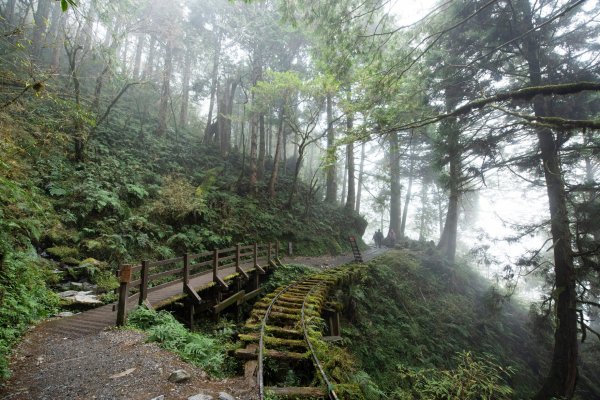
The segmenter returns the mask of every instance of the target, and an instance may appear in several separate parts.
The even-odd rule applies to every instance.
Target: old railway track
[[[237,350],[238,357],[250,359],[250,369],[256,371],[256,376],[259,399],[263,400],[268,392],[279,397],[300,398],[328,398],[332,400],[338,399],[316,353],[311,337],[314,332],[319,330],[322,323],[320,317],[330,284],[334,283],[337,278],[320,275],[295,282],[277,290],[264,298],[256,304],[246,327],[250,333],[240,335],[240,339],[247,343],[247,348]],[[289,385],[290,378],[295,386]],[[289,371],[293,371],[291,378]]]

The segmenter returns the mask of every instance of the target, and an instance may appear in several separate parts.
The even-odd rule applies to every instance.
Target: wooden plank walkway
[[[49,320],[39,325],[50,335],[57,335],[66,338],[76,338],[95,334],[105,329],[116,325],[116,313],[113,309],[115,303],[80,313],[70,317]],[[159,308],[185,297],[182,284],[179,280],[170,285],[149,293],[147,299],[153,307]],[[195,277],[190,280],[190,284],[197,292],[205,289],[213,284],[213,278],[212,271],[208,271],[204,274]],[[306,257],[287,258],[288,263],[299,263],[316,266],[324,266],[322,261],[317,263],[313,261],[323,258]],[[353,261],[353,255],[342,255],[327,261],[327,267],[345,264]],[[387,251],[387,249],[369,249],[362,257],[367,261]],[[235,266],[219,269],[219,275],[227,277],[236,274]],[[135,295],[128,298],[127,310],[131,310],[137,306],[139,296]],[[250,268],[244,271],[250,272],[254,268]]]
[[[97,333],[108,327],[114,327],[116,324],[116,311],[113,311],[113,306],[117,307],[115,302],[73,316],[50,320],[42,324],[49,334],[61,335],[65,337],[72,338],[80,337]],[[182,283],[179,281],[170,285],[149,293],[147,298],[151,305],[156,308],[162,307],[185,297],[182,288]],[[213,278],[212,271],[207,271],[206,273],[191,279],[190,284],[197,292],[208,287],[213,284]],[[227,267],[219,270],[219,276],[230,276],[236,273],[235,267]],[[138,303],[138,295],[134,295],[128,298],[127,309],[130,310],[134,309]]]

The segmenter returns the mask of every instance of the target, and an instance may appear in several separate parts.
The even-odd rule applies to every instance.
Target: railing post
[[[219,256],[218,249],[215,248],[213,254],[213,282],[218,283],[218,275],[217,275],[219,260]]]
[[[236,267],[236,272],[239,272],[241,268],[240,267],[240,259],[241,249],[241,245],[238,243],[236,246],[236,262],[235,269]]]
[[[125,322],[127,315],[127,305],[128,289],[128,285],[131,279],[131,270],[132,266],[129,264],[125,264],[121,266],[119,277],[120,279],[119,295],[117,311],[117,315],[116,326],[123,326]]]
[[[140,283],[140,290],[139,295],[138,304],[141,305],[143,304],[147,297],[148,285],[148,273],[149,265],[148,267],[149,262],[145,259],[142,263]]]
[[[258,265],[258,243],[255,242],[254,245],[253,251],[254,265],[255,269]]]
[[[190,274],[189,267],[189,256],[186,252],[183,256],[183,283],[184,287],[188,285],[189,285],[189,278]]]
[[[270,242],[268,242],[267,256],[268,258],[267,265],[269,265],[272,259],[272,243]]]
[[[287,252],[289,257],[293,256],[293,246],[292,242],[288,242],[288,250]]]

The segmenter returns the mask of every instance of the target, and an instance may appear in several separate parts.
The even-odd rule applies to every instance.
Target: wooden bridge
[[[280,250],[278,242],[274,243],[242,245],[195,254],[186,254],[180,257],[157,261],[144,261],[139,265],[122,265],[119,272],[120,284],[118,302],[104,306],[73,316],[46,322],[47,332],[73,338],[96,333],[108,327],[122,324],[126,318],[127,313],[140,303],[156,309],[180,301],[185,303],[187,321],[192,325],[196,312],[209,311],[217,315],[228,307],[241,304],[259,295],[261,291],[260,285],[267,271],[280,263],[279,254]]]

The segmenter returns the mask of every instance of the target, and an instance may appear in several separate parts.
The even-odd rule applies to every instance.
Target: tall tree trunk
[[[411,199],[413,179],[415,158],[413,147],[413,142],[412,144],[414,133],[411,133],[410,148],[411,146],[410,155],[409,180],[406,194],[402,216],[402,219],[399,235],[398,237],[401,238],[405,237],[405,230],[406,226],[409,203]]]
[[[156,136],[161,136],[166,133],[167,125],[167,117],[168,105],[170,98],[170,82],[172,71],[173,43],[170,37],[167,41],[165,50],[164,65],[163,76],[158,117],[158,125],[156,131]]]
[[[342,163],[343,167],[341,168],[342,172],[342,189],[340,195],[339,204],[344,205],[345,205],[346,195],[347,182],[348,170],[348,165],[347,152],[345,148],[344,150],[343,161]]]
[[[420,212],[419,233],[419,241],[423,241],[426,240],[426,225],[427,221],[426,217],[428,200],[428,182],[426,178],[423,178],[421,185],[421,208]]]
[[[279,111],[278,121],[279,120],[278,124],[276,144],[274,159],[273,168],[271,176],[269,180],[268,186],[269,198],[274,199],[276,195],[275,187],[277,182],[280,160],[281,145],[283,133],[284,119],[284,107],[282,104]]]
[[[389,134],[390,150],[390,210],[390,217],[389,228],[396,233],[400,231],[401,219],[400,215],[401,207],[401,197],[400,174],[400,154],[398,133],[394,132]]]
[[[80,94],[81,94],[79,78],[77,72],[77,67],[76,62],[77,58],[77,54],[82,48],[81,46],[69,47],[67,43],[65,43],[65,50],[69,59],[69,69],[74,89],[74,94],[77,113],[74,118],[73,140],[75,161],[80,162],[84,161],[85,144],[83,128],[83,122],[80,116]]]
[[[212,140],[212,123],[215,98],[217,90],[218,80],[218,71],[220,62],[221,42],[221,35],[220,30],[217,34],[215,46],[215,52],[213,56],[213,64],[211,76],[211,81],[210,94],[209,105],[206,128],[205,127],[204,142],[209,144]]]
[[[94,99],[92,103],[92,109],[97,115],[100,110],[100,105],[103,82],[105,74],[109,71],[111,63],[110,58],[107,63],[105,67],[101,73],[100,73],[96,79],[96,83],[94,95]]]
[[[143,75],[143,79],[149,79],[152,75],[154,71],[154,60],[156,51],[157,43],[156,36],[152,35],[149,42],[148,51],[148,56],[145,65]]]
[[[441,123],[441,130],[446,135],[448,148],[447,149],[449,160],[449,189],[448,208],[444,225],[438,245],[438,248],[451,263],[455,262],[458,224],[460,191],[461,169],[461,153],[459,149],[459,137],[460,133],[457,124],[456,118],[449,118]]]
[[[52,23],[51,27],[52,31],[52,38],[53,44],[52,49],[51,62],[52,70],[57,73],[60,69],[60,58],[63,47],[64,38],[65,18],[61,8],[59,7],[54,7],[52,17]]]
[[[133,79],[138,79],[140,74],[141,62],[143,50],[146,38],[145,34],[141,33],[138,36],[134,59],[134,65],[133,69],[132,74]]]
[[[282,148],[283,162],[283,174],[287,176],[287,163],[288,159],[287,154],[287,142],[288,132],[286,129],[284,124],[283,131],[283,144]]]
[[[361,199],[364,174],[365,152],[366,142],[362,142],[361,147],[361,154],[359,170],[358,184],[357,186],[356,205],[355,209],[356,213],[360,213]]]
[[[336,202],[337,196],[336,156],[335,139],[335,135],[333,127],[333,102],[331,94],[328,94],[326,98],[327,129],[327,153],[328,164],[327,168],[326,193],[325,201],[332,204]]]
[[[249,163],[250,171],[250,188],[253,193],[256,189],[258,168],[257,163],[258,137],[258,119],[257,115],[253,114],[250,122],[251,126],[250,143],[250,165]]]
[[[564,397],[569,399],[573,397],[578,377],[577,306],[576,280],[571,243],[571,235],[567,207],[567,199],[559,155],[560,143],[550,129],[543,127],[536,127],[538,142],[541,153],[550,211],[553,246],[555,284],[554,284],[556,328],[554,334],[554,348],[550,370],[539,392],[534,396],[535,400]],[[522,50],[528,66],[530,85],[535,86],[543,85],[540,59],[541,51],[538,34],[524,35]],[[533,31],[533,19],[531,6],[528,0],[519,0],[516,5],[523,16],[523,31],[528,32]],[[539,117],[549,116],[546,100],[540,95],[533,99],[534,114]]]
[[[190,82],[191,70],[193,59],[192,52],[192,48],[186,49],[184,63],[184,67],[182,79],[182,95],[180,112],[179,117],[179,125],[184,129],[187,125],[188,121],[188,117]]]
[[[259,140],[258,161],[258,165],[257,176],[259,180],[262,180],[264,176],[265,161],[266,153],[266,142],[265,123],[264,114],[261,113],[259,116]]]
[[[348,210],[354,210],[356,201],[355,178],[355,171],[354,148],[354,142],[349,142],[346,147],[346,155],[348,171],[348,186],[346,203],[345,208]],[[353,115],[348,113],[346,124],[347,130],[347,134],[350,135],[353,127]]]
[[[36,59],[41,60],[42,52],[43,47],[45,43],[45,37],[47,29],[49,15],[51,2],[50,0],[39,0],[37,8],[34,14],[34,20],[35,26],[34,28],[32,41],[33,43],[33,55]]]
[[[231,122],[233,107],[233,101],[238,82],[237,80],[229,78],[225,83],[223,90],[222,100],[219,102],[219,106],[217,120],[217,130],[219,138],[221,157],[226,158],[231,150]]]
[[[3,12],[4,22],[3,26],[7,26],[7,30],[11,28],[14,24],[14,16],[15,10],[16,0],[8,0]]]

